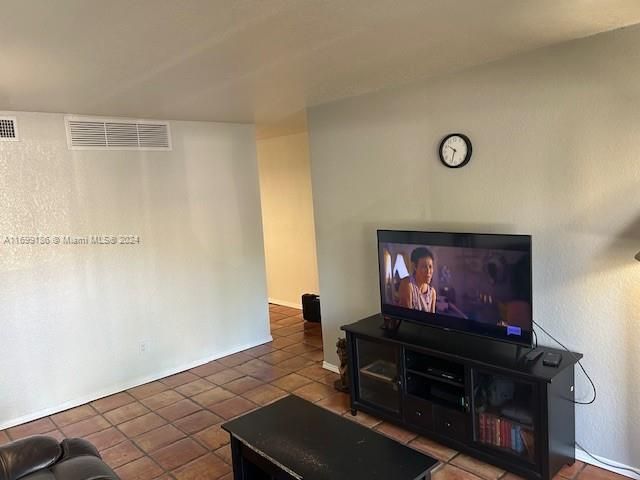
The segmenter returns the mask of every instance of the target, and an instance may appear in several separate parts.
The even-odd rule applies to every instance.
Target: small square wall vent
[[[17,141],[19,140],[18,136],[17,121],[15,117],[0,116],[0,141]]]
[[[69,148],[73,150],[132,150],[163,151],[172,150],[170,130],[168,122],[164,122],[140,120],[95,118],[75,116],[66,116],[65,121]]]

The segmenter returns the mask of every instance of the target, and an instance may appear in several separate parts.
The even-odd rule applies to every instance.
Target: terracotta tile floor
[[[84,437],[96,445],[104,460],[125,480],[178,479],[226,480],[231,478],[229,435],[219,427],[223,422],[293,393],[347,418],[362,424],[441,460],[442,464],[433,475],[433,480],[518,480],[515,476],[364,413],[352,417],[349,412],[349,400],[347,395],[337,392],[332,387],[337,375],[321,368],[323,356],[320,324],[303,322],[300,310],[270,304],[271,329],[274,341],[144,385],[41,419],[0,431],[0,444],[34,434],[48,434],[60,439],[71,436]],[[580,462],[562,470],[558,480],[621,480],[625,478]]]

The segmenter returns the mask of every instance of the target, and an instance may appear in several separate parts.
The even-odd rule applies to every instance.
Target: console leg
[[[350,412],[352,416],[356,416],[357,414],[357,410],[352,408]]]

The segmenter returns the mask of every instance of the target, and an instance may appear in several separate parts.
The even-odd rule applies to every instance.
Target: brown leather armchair
[[[32,436],[0,446],[0,480],[118,480],[119,478],[101,459],[99,453],[93,445],[85,440],[76,438],[63,440],[60,444],[55,438],[44,436]]]

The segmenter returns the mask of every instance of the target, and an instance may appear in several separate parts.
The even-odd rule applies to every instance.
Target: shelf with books
[[[408,373],[424,377],[425,378],[457,387],[464,388],[464,383],[458,381],[452,380],[450,378],[432,374],[408,368],[407,367],[406,372]]]
[[[504,416],[500,416],[489,412],[479,412],[477,416],[477,435],[476,440],[480,443],[501,449],[525,459],[531,463],[535,462],[535,431],[533,426],[521,423]]]

